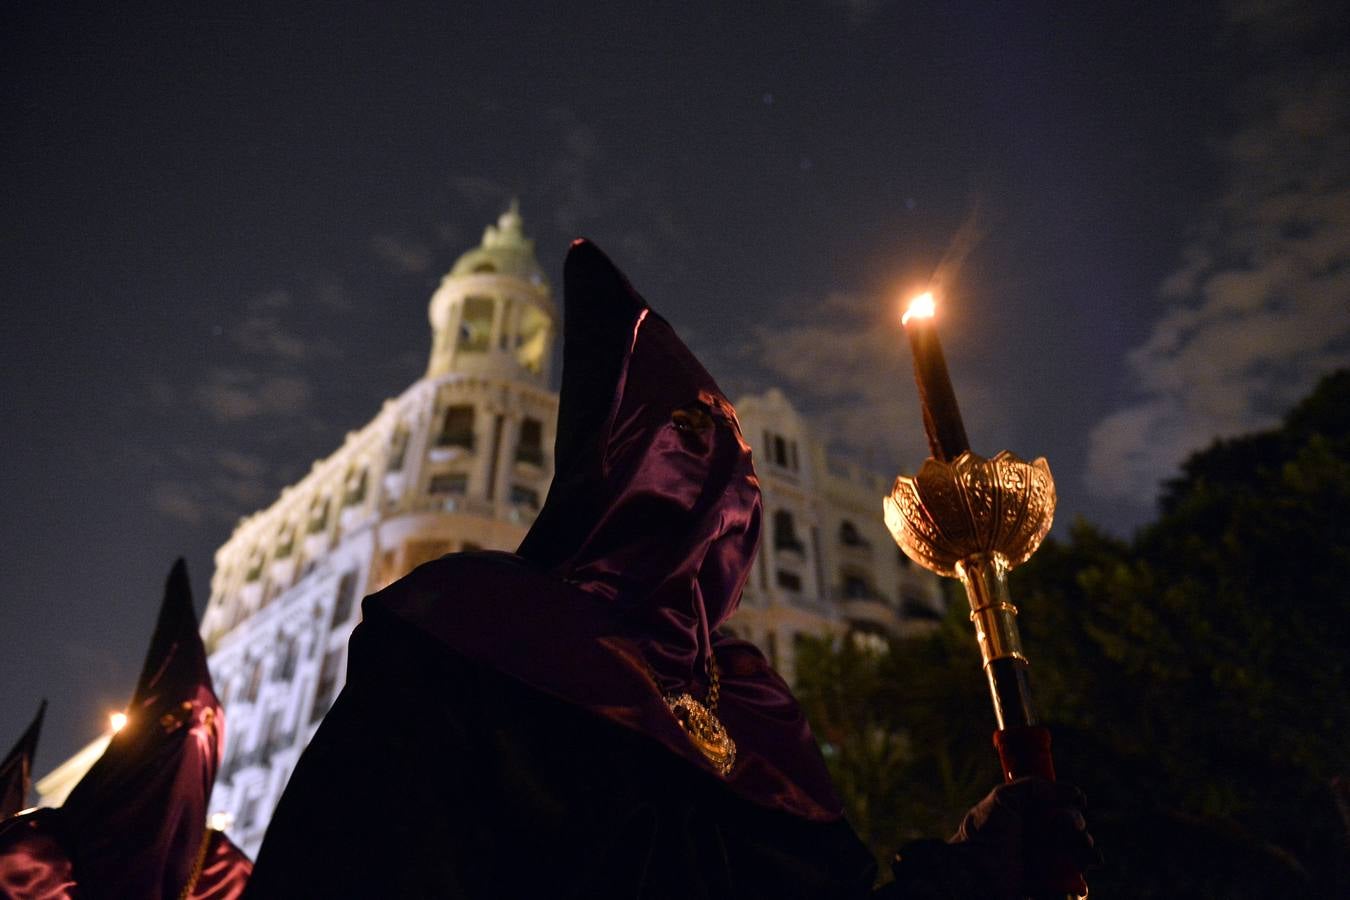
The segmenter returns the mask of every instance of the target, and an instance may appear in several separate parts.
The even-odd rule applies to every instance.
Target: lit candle
[[[125,727],[128,721],[128,717],[123,711],[114,712],[109,715],[109,724],[111,733],[117,733]]]
[[[933,457],[941,461],[951,461],[970,448],[935,326],[936,305],[932,293],[924,293],[913,299],[901,320],[911,345],[915,377],[922,409],[925,430]]]

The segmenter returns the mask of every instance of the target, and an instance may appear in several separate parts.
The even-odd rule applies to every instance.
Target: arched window
[[[923,598],[911,593],[902,593],[901,609],[902,615],[907,619],[925,621],[939,621],[942,617],[941,612],[928,603]]]
[[[247,681],[242,699],[246,702],[252,703],[256,702],[262,682],[263,673],[261,660],[254,659],[249,662]]]
[[[391,441],[387,468],[388,472],[401,472],[404,465],[410,434],[409,430],[406,425],[400,424],[395,431]]]
[[[321,666],[319,679],[310,716],[310,724],[320,720],[326,713],[332,704],[341,670],[344,648],[338,648],[327,653]]]
[[[544,459],[543,436],[543,427],[542,422],[536,419],[527,417],[521,423],[515,456],[516,461],[542,466]]]
[[[851,547],[868,547],[869,543],[862,535],[855,524],[849,520],[842,520],[839,531],[839,539],[841,544]]]
[[[310,509],[307,530],[307,534],[315,534],[323,531],[327,526],[329,507],[328,497],[316,497]]]
[[[794,517],[790,511],[784,510],[776,510],[773,515],[773,531],[774,545],[776,549],[792,551],[801,554],[805,553],[805,545],[796,534]]]
[[[282,526],[278,536],[277,546],[273,559],[282,560],[289,558],[294,551],[295,527],[289,523]]]
[[[875,594],[867,577],[860,573],[847,571],[842,574],[842,594],[845,599],[854,600],[871,599]]]
[[[248,567],[246,571],[245,578],[246,582],[251,583],[259,581],[261,577],[264,563],[265,554],[263,548],[256,548],[250,553]]]
[[[367,484],[367,470],[363,468],[359,470],[353,469],[347,476],[343,503],[346,508],[363,502],[366,496]]]
[[[281,662],[273,672],[273,680],[288,681],[294,677],[298,658],[298,639],[293,636],[288,636],[282,642]]]
[[[539,492],[533,488],[521,485],[512,485],[510,491],[510,502],[516,506],[523,506],[536,511],[540,508]]]
[[[330,627],[335,627],[346,622],[351,616],[356,599],[357,587],[357,571],[349,570],[341,577],[337,590]]]
[[[469,352],[487,352],[491,346],[491,336],[495,303],[491,297],[471,296],[464,299],[461,316],[458,345],[459,350]]]
[[[550,321],[546,315],[535,307],[526,305],[521,311],[515,341],[515,353],[517,361],[524,369],[533,374],[538,374],[542,372],[545,360],[550,349]]]
[[[474,423],[475,413],[473,405],[455,405],[446,407],[443,415],[441,428],[437,436],[436,443],[437,447],[462,447],[469,450],[474,449]]]

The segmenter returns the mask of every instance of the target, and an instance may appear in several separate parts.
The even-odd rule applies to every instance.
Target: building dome
[[[509,209],[500,216],[496,225],[487,225],[480,246],[467,251],[455,263],[449,274],[453,278],[482,274],[496,274],[516,277],[536,285],[544,285],[546,281],[543,271],[535,256],[534,241],[525,237],[517,200],[513,200]]]
[[[551,353],[558,315],[547,282],[534,255],[534,241],[525,236],[516,201],[500,216],[496,225],[486,227],[482,244],[462,255],[445,277],[429,303],[428,314],[433,333],[433,345],[427,373],[432,378],[452,374],[526,380],[546,389],[548,384]]]

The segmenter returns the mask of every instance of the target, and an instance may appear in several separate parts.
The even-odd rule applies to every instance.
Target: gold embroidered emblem
[[[711,709],[698,701],[688,692],[664,696],[665,700],[676,720],[694,745],[722,776],[727,777],[734,766],[737,746],[715,714],[715,707]]]

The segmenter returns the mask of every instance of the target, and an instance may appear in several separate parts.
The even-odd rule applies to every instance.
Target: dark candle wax
[[[951,461],[970,448],[937,333],[934,317],[911,317],[904,325],[911,346],[915,377],[922,409],[925,429],[933,457],[941,461]]]

